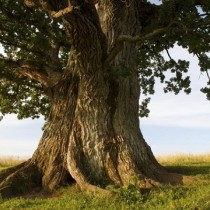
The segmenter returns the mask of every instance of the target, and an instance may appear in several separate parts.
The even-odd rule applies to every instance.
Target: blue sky
[[[190,64],[189,74],[191,78],[192,93],[188,95],[181,93],[178,96],[171,93],[167,94],[163,94],[162,85],[156,83],[156,94],[152,98],[150,106],[149,105],[151,112],[149,118],[144,118],[140,120],[142,132],[145,138],[150,145],[153,151],[156,155],[182,153],[209,153],[210,151],[210,101],[207,100],[205,95],[200,92],[201,87],[205,86],[207,81],[207,76],[200,73],[197,59],[191,55],[189,55],[187,51],[175,46],[175,48],[170,51],[172,57],[175,59],[179,58],[189,60]]]
[[[153,97],[149,107],[151,111],[149,117],[140,120],[141,129],[145,139],[151,147],[155,155],[164,155],[180,153],[191,153],[193,154],[210,153],[210,101],[207,101],[205,95],[200,92],[200,88],[206,84],[207,79],[206,75],[202,75],[200,74],[196,58],[189,55],[186,51],[176,47],[172,52],[172,57],[176,59],[180,58],[190,60],[191,64],[189,73],[192,79],[192,93],[189,95],[182,93],[176,96],[171,93],[169,94],[163,94],[162,87],[160,84],[156,84],[156,93]],[[32,155],[37,146],[42,134],[42,127],[44,123],[43,119],[34,120],[28,119],[22,120],[20,121],[16,119],[15,115],[7,115],[0,123],[0,156],[28,156]]]

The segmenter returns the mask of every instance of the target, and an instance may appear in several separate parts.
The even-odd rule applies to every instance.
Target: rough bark
[[[99,190],[98,186],[104,188],[108,185],[122,185],[137,182],[140,187],[150,187],[160,182],[181,183],[183,178],[177,174],[170,178],[163,167],[159,165],[142,135],[139,126],[138,110],[139,96],[139,84],[137,72],[136,53],[135,44],[123,43],[122,51],[108,64],[104,65],[108,55],[115,46],[118,37],[123,34],[132,36],[139,35],[142,31],[138,9],[139,1],[126,1],[104,0],[99,4],[96,11],[92,4],[88,4],[81,8],[63,16],[64,25],[72,46],[69,60],[65,72],[58,83],[54,87],[49,87],[46,91],[51,101],[51,111],[38,147],[30,160],[20,166],[0,172],[0,192],[4,196],[14,195],[14,187],[18,188],[23,183],[27,184],[25,191],[29,191],[36,187],[41,187],[48,190],[52,190],[73,180],[84,190]],[[126,77],[122,76],[122,71],[126,72]],[[17,190],[16,195],[24,191],[21,190]],[[99,21],[97,12],[101,16]]]

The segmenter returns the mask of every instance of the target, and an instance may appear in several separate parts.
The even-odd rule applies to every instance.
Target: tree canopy
[[[44,94],[44,86],[39,83],[39,74],[43,74],[47,76],[48,73],[56,73],[58,70],[62,72],[67,59],[67,54],[66,49],[69,48],[69,44],[65,38],[62,24],[57,20],[52,19],[39,8],[31,10],[26,7],[23,2],[24,1],[1,1],[0,18],[0,38],[0,42],[4,50],[4,51],[0,56],[1,75],[0,94],[1,98],[0,105],[2,114],[13,113],[17,113],[19,118],[32,117],[37,117],[41,114],[46,116],[49,109],[48,101]],[[53,83],[53,81],[44,81],[47,83]]]
[[[0,55],[0,112],[4,115],[8,113],[14,113],[18,114],[18,118],[23,118],[30,117],[35,118],[40,116],[40,114],[47,116],[50,104],[49,99],[46,95],[47,87],[52,86],[56,83],[56,78],[61,76],[65,69],[68,62],[68,53],[71,46],[71,39],[67,39],[64,29],[62,18],[53,18],[40,7],[32,8],[27,7],[23,0],[0,0],[0,43],[4,50]],[[147,95],[155,92],[154,88],[155,78],[159,78],[161,82],[165,84],[164,92],[172,91],[177,95],[182,89],[187,93],[191,92],[190,83],[190,79],[187,75],[189,62],[181,59],[176,61],[169,55],[169,49],[177,45],[187,49],[188,51],[199,59],[199,64],[201,73],[206,74],[209,80],[201,91],[206,94],[208,99],[210,99],[210,80],[209,75],[210,61],[209,57],[210,45],[210,2],[207,0],[194,1],[196,0],[163,0],[161,5],[157,6],[146,1],[142,1],[145,5],[141,23],[144,34],[151,34],[152,37],[142,38],[142,36],[136,37],[120,37],[125,42],[135,42],[139,52],[138,56],[139,76],[141,90],[141,94]],[[140,107],[142,108],[141,116],[149,114],[145,108],[150,99],[146,99]],[[129,73],[128,69],[122,67],[114,73],[119,73],[126,77]],[[169,59],[165,59],[162,54],[166,50]],[[165,75],[167,72],[171,72],[171,78],[167,79]],[[158,30],[163,30],[163,33],[152,34]],[[79,5],[79,1],[74,1]],[[51,80],[55,77],[55,81]]]

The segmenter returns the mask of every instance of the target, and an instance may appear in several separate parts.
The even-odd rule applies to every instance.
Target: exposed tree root
[[[0,183],[7,177],[11,174],[18,170],[26,165],[27,162],[24,162],[16,166],[5,169],[1,171],[0,172]]]
[[[108,189],[104,189],[100,187],[87,183],[86,183],[82,185],[78,185],[79,188],[83,191],[88,193],[99,194],[106,195],[110,195],[114,193]]]
[[[180,174],[173,173],[167,172],[159,174],[158,173],[157,178],[160,182],[160,183],[173,185],[180,185],[184,184],[183,180],[183,176]]]
[[[199,182],[199,179],[193,176],[187,176],[180,174],[176,173],[172,173],[168,172],[167,173],[163,173],[158,175],[158,178],[161,184],[164,185],[191,185],[195,183]]]
[[[40,193],[42,189],[42,175],[34,164],[33,165],[30,160],[13,167],[0,172],[0,193],[3,198],[8,198],[16,196],[33,194],[35,195]],[[176,185],[189,185],[199,181],[193,177],[183,176],[180,174],[173,173],[169,173],[165,172],[158,175],[157,176],[158,181],[154,181],[153,179],[145,178],[137,180],[136,184],[142,189],[151,189],[165,184]],[[116,186],[111,186],[111,188],[108,186],[104,189],[98,186],[92,184],[88,182],[80,182],[77,186],[83,191],[89,193],[107,195],[112,195]],[[133,182],[129,184],[134,184]],[[37,192],[37,188],[38,190],[40,192]]]
[[[0,193],[2,197],[7,198],[24,194],[34,189],[34,188],[41,187],[41,183],[42,177],[41,173],[38,170],[36,166],[32,164],[29,159],[29,161],[23,163],[17,166],[4,170],[0,172]]]

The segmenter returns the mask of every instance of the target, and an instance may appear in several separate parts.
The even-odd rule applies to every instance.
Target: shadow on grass
[[[166,170],[167,168],[169,172],[179,173],[185,175],[189,176],[192,175],[192,176],[199,175],[209,175],[210,177],[210,165],[201,166],[195,165],[197,166],[165,166]]]

